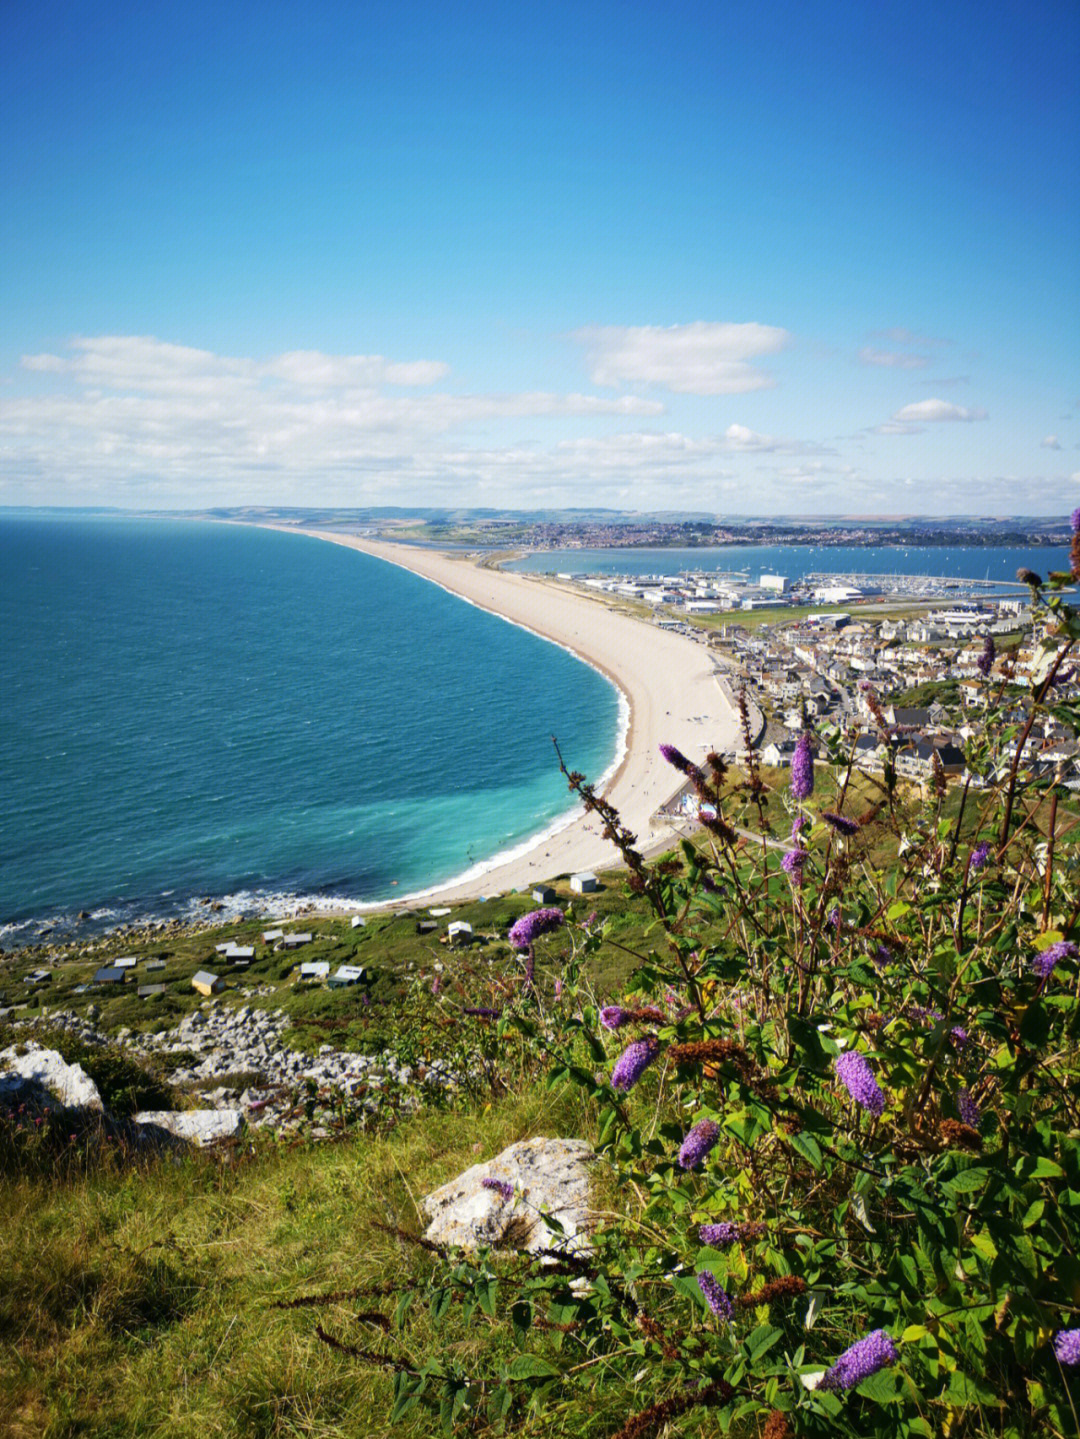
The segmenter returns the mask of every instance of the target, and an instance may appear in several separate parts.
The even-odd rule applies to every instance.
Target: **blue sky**
[[[1037,3],[761,3],[660,4],[198,3],[44,3],[3,6],[0,28],[0,502],[183,507],[230,503],[568,505],[764,513],[1065,513],[1080,502],[1080,10],[1072,0]]]

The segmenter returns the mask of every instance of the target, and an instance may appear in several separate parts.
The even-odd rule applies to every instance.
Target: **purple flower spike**
[[[613,1069],[611,1083],[614,1088],[627,1091],[635,1085],[649,1065],[655,1061],[660,1052],[659,1042],[653,1035],[630,1043],[620,1056]]]
[[[1071,518],[1071,526],[1074,533],[1080,533],[1080,508],[1076,508],[1072,513]]]
[[[814,786],[813,754],[810,736],[807,731],[803,731],[799,738],[791,763],[791,793],[796,800],[801,801],[808,799],[812,795]]]
[[[717,1143],[720,1137],[720,1126],[711,1120],[702,1120],[691,1128],[685,1137],[679,1151],[678,1162],[684,1170],[694,1169],[702,1162]]]
[[[734,1316],[734,1307],[729,1295],[712,1273],[708,1271],[700,1271],[697,1276],[698,1284],[706,1303],[713,1314],[720,1319],[730,1322]]]
[[[1080,1364],[1080,1328],[1065,1330],[1060,1330],[1055,1334],[1053,1342],[1055,1354],[1058,1360],[1062,1365],[1073,1366]]]
[[[511,946],[518,950],[528,949],[539,936],[562,926],[566,920],[562,910],[555,908],[542,908],[522,916],[510,929],[508,939]]]
[[[853,1099],[864,1109],[877,1117],[884,1111],[885,1098],[867,1061],[859,1052],[852,1050],[841,1054],[835,1063],[836,1073]]]
[[[976,660],[976,666],[984,677],[989,677],[996,655],[996,647],[992,636],[987,635],[984,640],[982,652]]]
[[[973,1129],[977,1129],[981,1118],[978,1106],[968,1088],[961,1088],[957,1094],[956,1100],[957,1108],[961,1121]]]
[[[989,860],[991,849],[990,842],[984,841],[973,848],[970,858],[969,869],[971,873],[975,873],[982,869]]]
[[[794,848],[785,853],[781,861],[781,867],[788,875],[793,886],[800,886],[803,882],[803,868],[809,856],[807,851],[801,848]]]
[[[859,826],[856,820],[841,815],[833,812],[823,811],[821,817],[838,833],[845,836],[852,836],[857,833]]]
[[[617,1030],[627,1022],[627,1012],[620,1006],[607,1006],[601,1009],[599,1018],[602,1026],[613,1031]]]
[[[511,1182],[490,1177],[486,1177],[481,1180],[481,1186],[498,1194],[504,1202],[509,1202],[514,1199],[515,1187]]]
[[[1049,977],[1057,962],[1076,957],[1078,950],[1076,944],[1070,941],[1060,941],[1052,944],[1038,954],[1032,964],[1033,971],[1042,979]]]
[[[722,1221],[717,1223],[702,1225],[699,1229],[699,1237],[701,1242],[715,1248],[721,1249],[729,1247],[740,1238],[740,1226],[736,1223],[728,1221]]]
[[[825,1374],[820,1387],[825,1390],[849,1390],[883,1368],[896,1362],[899,1356],[895,1344],[885,1330],[879,1328],[849,1347]]]

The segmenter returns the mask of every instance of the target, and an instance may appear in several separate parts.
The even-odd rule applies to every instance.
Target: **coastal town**
[[[759,717],[754,738],[759,763],[779,768],[789,765],[801,730],[832,727],[842,735],[856,767],[880,776],[893,747],[898,777],[923,784],[935,773],[968,775],[964,747],[983,736],[983,715],[995,690],[1018,697],[1046,677],[1041,627],[1032,627],[1025,587],[936,577],[820,575],[790,586],[784,576],[763,573],[756,584],[745,574],[693,571],[670,575],[584,575],[563,571],[557,579],[613,602],[651,611],[654,624],[694,638],[723,656],[734,686],[744,690],[751,711]],[[1048,715],[1035,722],[1022,745],[1021,765],[1030,778],[1053,778],[1067,789],[1080,793],[1080,746],[1064,723]],[[1055,676],[1055,693],[1064,700],[1080,695],[1076,672],[1071,667]],[[998,772],[969,777],[978,787],[1011,767],[1013,754],[1007,747],[998,757]],[[729,762],[747,762],[745,748],[727,752]],[[1021,726],[1026,717],[1019,705],[1010,717]],[[892,744],[886,743],[881,718],[890,731]]]

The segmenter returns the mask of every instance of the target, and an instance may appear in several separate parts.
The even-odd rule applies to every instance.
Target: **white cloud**
[[[987,411],[980,409],[970,409],[936,398],[913,403],[903,407],[892,416],[892,422],[901,425],[920,425],[924,423],[951,422],[973,422],[987,419]],[[904,431],[890,431],[899,433]]]
[[[1047,435],[1040,443],[1040,447],[1052,450],[1060,450],[1061,446],[1057,435]]]
[[[882,351],[866,346],[859,351],[859,361],[866,365],[905,369],[924,369],[929,363],[929,357],[919,354],[909,354],[892,351]]]
[[[701,395],[736,394],[774,387],[773,377],[750,362],[783,349],[791,338],[785,329],[753,323],[740,324],[698,321],[686,325],[625,327],[585,327],[572,335],[588,352],[593,382],[600,385],[653,384],[677,393]]]

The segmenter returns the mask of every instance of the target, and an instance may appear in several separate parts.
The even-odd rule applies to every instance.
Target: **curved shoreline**
[[[629,712],[622,757],[604,782],[602,793],[618,810],[644,851],[673,842],[672,830],[652,825],[652,814],[680,788],[681,778],[660,758],[659,743],[672,743],[692,758],[700,761],[710,749],[724,750],[738,747],[738,720],[715,677],[719,667],[705,645],[633,619],[551,580],[482,567],[435,550],[408,549],[385,542],[317,530],[267,525],[273,528],[342,545],[411,571],[452,594],[563,647],[607,677],[623,697]],[[621,861],[616,848],[602,836],[598,819],[580,812],[555,831],[546,830],[502,860],[496,856],[462,876],[392,900],[392,905],[432,899],[458,901],[514,889],[523,890],[561,874],[614,867]],[[364,908],[386,908],[385,901]]]

